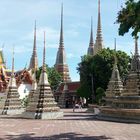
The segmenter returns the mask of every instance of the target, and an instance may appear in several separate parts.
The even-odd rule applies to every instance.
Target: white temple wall
[[[18,86],[18,91],[20,95],[20,99],[22,99],[29,94],[30,90],[31,90],[32,86],[31,84],[22,84],[24,83],[20,84],[19,88]]]

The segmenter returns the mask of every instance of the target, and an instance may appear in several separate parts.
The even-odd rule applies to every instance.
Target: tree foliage
[[[78,89],[77,92],[78,96],[88,98],[90,97],[90,91],[91,93],[89,85],[86,83],[82,84]]]
[[[99,104],[101,104],[102,97],[106,96],[105,95],[105,92],[103,88],[99,87],[96,89],[96,94],[97,94],[96,98],[96,102]]]
[[[140,32],[140,0],[136,1],[137,0],[127,0],[125,4],[125,7],[122,7],[121,11],[119,11],[117,19],[117,23],[119,23],[120,24],[119,29],[119,35],[123,35],[129,31],[131,28],[132,30],[132,36],[134,37],[138,37],[138,33]]]
[[[22,107],[26,108],[28,106],[29,100],[28,96],[25,96],[21,101],[21,103]]]
[[[46,65],[48,77],[48,80],[50,84],[52,90],[56,90],[56,89],[61,82],[62,82],[62,78],[60,74],[56,71],[54,67],[48,67],[48,65]],[[36,77],[39,82],[39,78],[42,70],[42,67],[40,67],[38,71],[36,73]]]
[[[105,90],[106,90],[109,80],[110,79],[114,63],[114,61],[115,51],[108,48],[106,49],[102,49],[97,55],[93,56],[86,55],[81,58],[81,62],[78,64],[78,68],[77,69],[80,75],[80,78],[81,86],[79,90],[79,95],[87,97],[91,97],[91,96],[94,92],[95,96],[97,95],[96,90],[99,87],[104,89]],[[116,53],[117,59],[117,63],[121,78],[124,79],[124,78],[128,72],[128,63],[130,62],[130,58],[126,53],[121,51],[117,51]],[[92,85],[92,81],[93,79],[93,83]],[[92,90],[93,88],[93,92]]]

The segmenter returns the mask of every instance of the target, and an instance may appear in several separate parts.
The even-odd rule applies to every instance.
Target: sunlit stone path
[[[35,120],[27,119],[13,118],[0,116],[0,140],[66,140],[105,140],[109,139],[114,140],[139,140],[140,138],[140,124],[135,124],[121,123],[102,121],[97,120],[93,114],[85,112],[85,109],[81,111],[82,110],[77,110],[77,111],[73,113],[71,109],[65,109],[64,112],[64,116],[62,119],[56,120]]]

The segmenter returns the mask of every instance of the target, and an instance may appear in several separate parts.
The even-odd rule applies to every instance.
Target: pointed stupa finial
[[[14,77],[14,48],[13,46],[13,50],[12,63],[12,72],[11,76]]]
[[[45,37],[46,39],[45,34],[45,30],[44,33],[44,44],[43,57],[43,72],[46,72],[46,66],[45,61],[46,55],[45,57],[46,49],[46,44]]]
[[[114,49],[116,53],[116,38],[114,38]]]
[[[34,38],[33,51],[34,55],[36,55],[36,20],[35,20],[34,33]]]
[[[93,25],[92,16],[91,19],[91,31],[90,38],[90,42],[89,46],[94,46],[93,35]]]
[[[139,55],[138,48],[138,38],[135,38],[135,55]]]
[[[61,5],[61,25],[60,34],[60,38],[59,47],[62,47],[63,49],[64,45],[63,32],[63,2]]]
[[[90,38],[89,47],[87,53],[89,55],[94,55],[94,47],[93,34],[93,29],[92,16],[91,19],[91,29]]]
[[[31,70],[36,71],[38,69],[38,65],[37,54],[36,41],[36,21],[35,19],[34,32],[34,39],[33,46],[33,50],[30,62],[29,69],[33,69]]]
[[[100,0],[98,0],[98,14],[100,14]]]
[[[48,77],[46,71],[46,66],[45,61],[46,55],[45,57],[46,51],[46,47],[45,34],[45,30],[44,32],[44,45],[43,56],[43,60],[42,71],[40,76],[39,85],[44,85],[49,84],[48,79]]]
[[[140,56],[138,50],[138,38],[135,38],[135,50],[133,58],[132,56],[131,67],[131,71],[140,71]]]
[[[114,57],[115,61],[115,65],[117,65],[117,61],[116,50],[116,37],[114,40],[114,44],[115,56]]]
[[[103,47],[102,41],[103,43],[102,35],[101,22],[101,18],[100,5],[100,0],[98,0],[98,19],[97,30],[96,41],[95,45],[96,43],[96,51],[101,50]]]
[[[11,76],[9,82],[8,87],[16,87],[16,81],[14,73],[14,48],[13,46],[13,50],[12,63],[12,71]]]
[[[97,31],[97,35],[101,34],[101,18],[100,5],[100,0],[98,0],[98,20]]]

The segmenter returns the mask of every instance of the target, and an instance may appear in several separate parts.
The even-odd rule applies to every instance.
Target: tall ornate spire
[[[61,22],[60,35],[59,45],[59,49],[57,53],[56,64],[66,64],[66,56],[64,48],[64,43],[63,30],[63,3],[61,6]]]
[[[94,46],[93,35],[93,31],[92,27],[93,29],[92,20],[92,16],[91,18],[91,29],[90,40],[89,44],[88,53],[90,55],[94,55]]]
[[[13,47],[13,52],[12,65],[12,72],[11,76],[14,77],[14,49]]]
[[[34,71],[38,69],[38,62],[37,55],[36,42],[36,22],[35,20],[34,34],[34,40],[33,47],[33,51],[30,61],[29,69],[33,70]]]
[[[60,34],[60,38],[59,47],[62,47],[63,49],[64,45],[63,32],[63,4],[62,2],[61,9],[61,25]]]
[[[12,69],[11,78],[10,78],[8,87],[16,87],[16,82],[14,72],[14,49],[13,47],[13,51],[12,64]]]
[[[139,55],[138,50],[138,40],[139,39],[135,38],[135,55]]]
[[[101,24],[101,20],[100,7],[100,0],[98,0],[98,23],[97,28],[96,41],[95,43],[96,49],[95,48],[96,53],[102,49],[103,48],[103,44],[102,41],[103,43],[102,34]]]
[[[90,40],[90,44],[88,45],[93,46],[94,45],[93,36],[93,28],[92,17],[91,18],[91,29]]]
[[[61,24],[60,33],[59,48],[57,54],[55,66],[55,68],[62,76],[63,81],[71,81],[69,76],[69,72],[68,65],[66,63],[66,56],[64,48],[64,44],[63,31],[63,3],[61,6]]]
[[[46,72],[46,66],[45,61],[46,57],[45,52],[46,54],[46,44],[45,37],[46,39],[45,33],[44,31],[44,45],[43,58],[43,67],[42,71],[45,72]]]
[[[115,65],[117,65],[117,61],[116,50],[116,37],[114,40],[114,46],[115,54],[114,59],[115,61]]]
[[[46,55],[45,57],[46,50],[46,46],[45,35],[45,31],[44,33],[44,44],[43,57],[42,71],[43,72],[41,72],[39,84],[42,85],[49,84],[48,81],[48,77],[46,71],[46,66],[45,61]]]
[[[135,38],[135,53],[132,59],[131,66],[131,71],[140,71],[140,56],[138,50],[138,40],[139,39]]]

